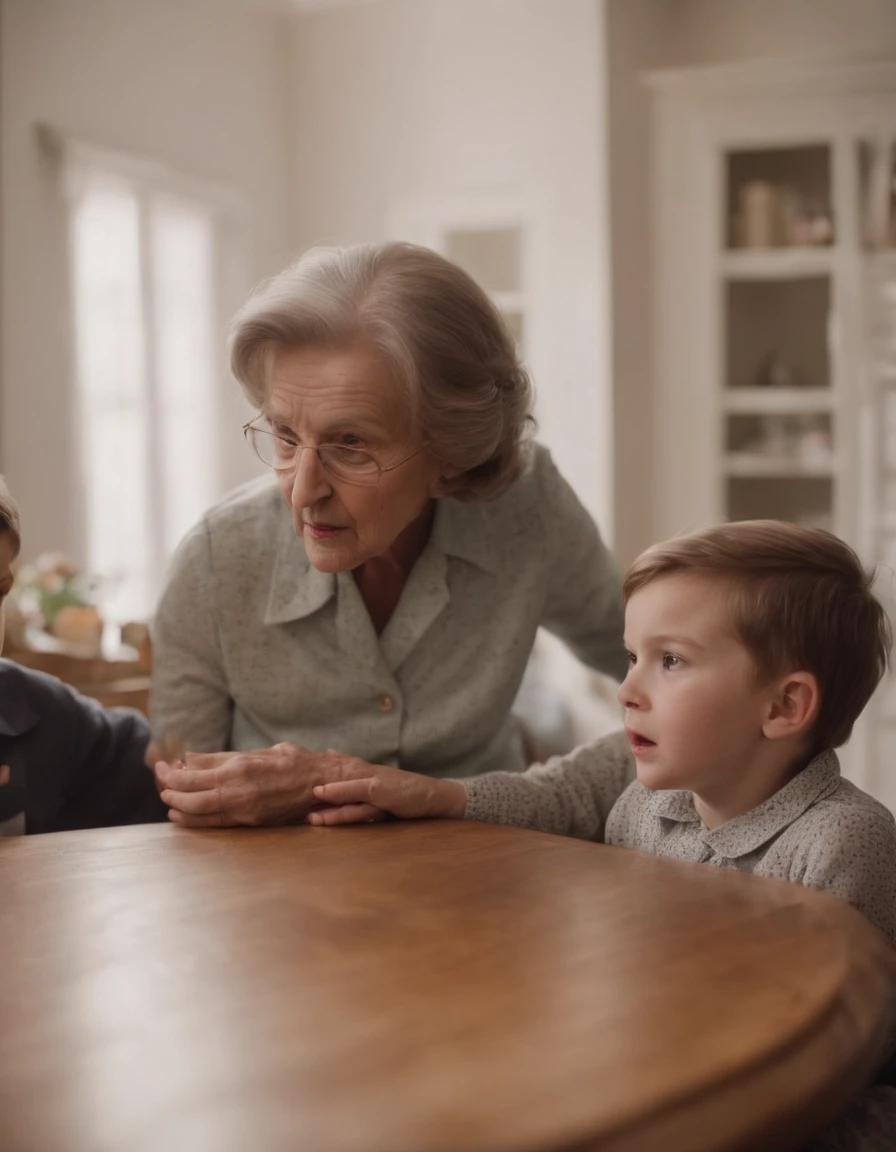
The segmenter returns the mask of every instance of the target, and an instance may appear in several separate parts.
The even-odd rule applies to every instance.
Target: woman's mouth
[[[649,739],[642,734],[630,728],[626,728],[625,730],[633,752],[636,755],[656,746],[655,742]]]
[[[317,539],[326,539],[332,537],[342,530],[341,526],[337,526],[321,523],[316,523],[305,521],[304,526],[311,536]]]

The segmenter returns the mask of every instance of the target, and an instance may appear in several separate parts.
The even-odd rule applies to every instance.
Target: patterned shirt
[[[699,862],[798,883],[834,895],[853,905],[896,946],[896,822],[888,809],[841,776],[837,754],[830,749],[815,757],[809,765],[764,803],[714,829],[706,829],[696,811],[691,793],[682,791],[652,791],[634,781],[615,805],[606,824],[605,842],[680,860]]]
[[[173,737],[192,750],[248,750],[290,740],[311,750],[336,750],[434,775],[466,776],[492,769],[522,770],[525,766],[518,726],[509,716],[539,625],[561,636],[585,664],[621,678],[625,671],[620,577],[593,521],[554,466],[545,448],[535,447],[530,468],[502,497],[488,503],[438,499],[430,539],[411,572],[394,613],[378,636],[351,573],[326,574],[312,567],[273,478],[246,486],[210,511],[179,547],[155,618],[152,721],[155,738]]]

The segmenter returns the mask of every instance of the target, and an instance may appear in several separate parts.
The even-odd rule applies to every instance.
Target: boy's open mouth
[[[642,751],[655,746],[655,742],[638,732],[630,728],[626,728],[626,733],[630,742],[632,749],[635,753]]]

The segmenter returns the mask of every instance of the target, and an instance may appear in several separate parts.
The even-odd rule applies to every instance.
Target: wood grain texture
[[[882,938],[846,905],[795,886],[529,832],[462,822],[427,822],[324,829],[306,827],[204,833],[157,825],[0,840],[0,1144],[5,1152],[236,1152],[289,1149],[383,1152],[585,1150],[637,1152],[791,1148],[833,1115],[866,1077],[890,1020],[893,959]]]

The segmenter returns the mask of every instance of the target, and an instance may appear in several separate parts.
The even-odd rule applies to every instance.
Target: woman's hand
[[[223,827],[289,824],[303,820],[317,802],[313,794],[314,786],[325,781],[337,781],[366,776],[379,769],[362,760],[333,751],[312,752],[290,743],[282,743],[267,749],[249,752],[187,753],[177,762],[160,761],[153,766],[161,798],[169,807],[169,820],[185,827]],[[382,819],[380,810],[371,807],[365,819]]]
[[[387,814],[406,819],[431,817],[462,818],[466,809],[466,790],[461,782],[444,779],[436,779],[389,767],[367,765],[371,770],[364,776],[352,775],[341,780],[328,782],[313,788],[314,799],[331,806],[308,813],[307,822],[316,825],[330,825],[367,822]]]

